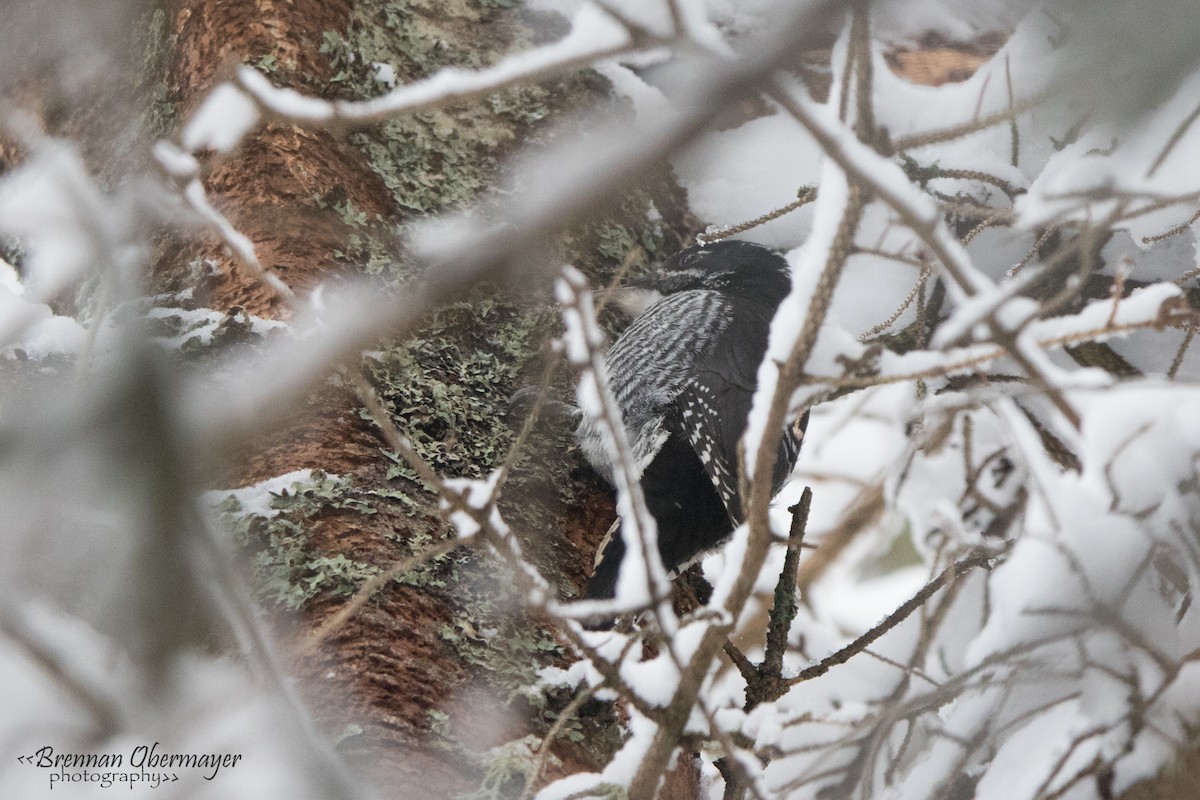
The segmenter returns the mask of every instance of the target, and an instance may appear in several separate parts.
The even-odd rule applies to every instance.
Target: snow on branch
[[[302,95],[294,90],[275,87],[258,70],[243,66],[237,73],[237,84],[268,115],[311,126],[328,125],[351,126],[370,124],[402,114],[410,114],[455,103],[469,102],[513,86],[532,83],[604,60],[633,52],[639,45],[627,27],[590,2],[584,4],[574,18],[570,33],[559,41],[507,57],[493,66],[477,71],[445,67],[430,77],[398,88],[378,98],[359,101],[328,101]],[[193,133],[191,138],[202,139],[201,133]]]
[[[1116,305],[1110,300],[1092,302],[1078,313],[1029,322],[1024,333],[1041,349],[1064,348],[1083,342],[1103,342],[1126,336],[1138,330],[1159,330],[1197,324],[1197,314],[1181,302],[1181,292],[1175,284],[1163,283],[1140,288]],[[948,349],[940,352],[922,350],[903,354],[883,353],[869,374],[848,373],[841,376],[809,375],[808,383],[840,388],[863,388],[893,383],[923,380],[977,370],[1005,357],[1008,351],[990,344],[979,344],[968,347]]]
[[[654,608],[657,613],[674,619],[668,603],[670,593],[665,569],[658,551],[657,526],[646,505],[640,483],[641,474],[628,439],[620,409],[611,391],[603,354],[604,338],[598,326],[590,293],[584,276],[572,267],[565,265],[556,286],[556,296],[563,309],[565,332],[562,340],[568,363],[576,370],[578,379],[577,398],[586,422],[598,431],[614,467],[612,476],[618,492],[618,513],[621,519],[620,535],[624,539],[626,548],[616,587],[616,612],[636,608]],[[673,630],[676,624],[669,622],[667,630]]]

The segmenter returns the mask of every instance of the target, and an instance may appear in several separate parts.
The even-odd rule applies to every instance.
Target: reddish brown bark
[[[477,753],[536,729],[522,705],[497,703],[480,674],[441,634],[458,623],[454,603],[443,594],[393,582],[311,656],[296,656],[303,638],[345,602],[342,596],[317,596],[294,618],[283,620],[284,650],[321,731],[333,737],[355,724],[364,732],[347,738],[339,748],[351,765],[389,791],[413,797],[451,797],[478,787],[480,768],[458,750],[459,745]],[[234,155],[212,161],[204,182],[214,202],[255,245],[260,261],[301,293],[347,268],[330,255],[345,244],[347,226],[316,198],[335,192],[371,217],[395,222],[406,216],[355,144],[337,135],[274,123],[247,140]],[[325,31],[345,31],[350,21],[351,3],[342,1],[186,0],[173,12],[167,85],[185,117],[230,67],[272,53],[284,67],[272,79],[311,93],[329,92],[329,57],[317,52]],[[224,482],[241,486],[302,467],[351,477],[356,487],[387,487],[381,438],[359,417],[357,400],[346,389],[327,385],[282,427],[246,446]],[[513,493],[532,558],[567,585],[581,585],[594,548],[612,520],[611,498],[593,477],[581,471],[570,488],[577,501],[568,507],[534,484]],[[434,542],[452,534],[437,513],[413,512],[399,503],[378,502],[373,516],[333,511],[318,517],[308,535],[313,550],[384,568],[411,553],[414,535]],[[287,315],[277,298],[237,266],[216,240],[183,241],[174,243],[156,265],[155,279],[160,292],[193,288],[197,304],[224,311],[239,306],[264,317]],[[523,32],[517,12],[491,12],[486,31],[447,19],[445,28],[501,46]],[[553,776],[599,766],[586,748],[560,743],[554,752],[563,763],[547,773]],[[446,714],[453,745],[433,729],[431,711]],[[196,278],[195,259],[209,259],[219,267]],[[690,763],[673,779],[679,786],[696,780]],[[558,111],[590,99],[557,95]],[[420,13],[436,14],[436,4],[428,4]],[[497,152],[514,143],[499,142]]]

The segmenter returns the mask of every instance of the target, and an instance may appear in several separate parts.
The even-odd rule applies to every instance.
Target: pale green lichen
[[[539,349],[541,338],[556,328],[558,322],[552,312],[523,310],[487,297],[473,303],[457,303],[438,313],[433,322],[410,338],[378,352],[366,367],[390,411],[402,422],[418,453],[441,473],[462,477],[483,477],[504,459],[514,434],[505,421],[508,399],[518,387],[518,377]],[[408,476],[398,465],[388,477]]]
[[[348,479],[331,477],[315,470],[311,481],[294,483],[290,489],[272,497],[269,507],[276,513],[272,516],[244,513],[239,501],[232,495],[218,505],[217,509],[232,532],[235,542],[252,554],[251,566],[256,596],[263,604],[296,610],[323,591],[343,595],[351,594],[363,581],[377,573],[376,567],[358,563],[341,554],[330,557],[315,551],[311,545],[309,535],[314,517],[329,510],[340,509],[368,515],[376,513],[375,509],[359,496]]]

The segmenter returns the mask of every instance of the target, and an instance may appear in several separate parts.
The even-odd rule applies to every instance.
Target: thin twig
[[[806,486],[798,503],[789,509],[792,515],[792,521],[784,564],[774,594],[774,605],[770,614],[766,645],[763,661],[759,668],[760,673],[778,678],[782,676],[784,654],[787,648],[789,631],[796,614],[796,604],[795,589],[799,558],[804,540],[812,499],[812,489]]]
[[[1200,209],[1198,209],[1188,220],[1159,234],[1146,236],[1141,239],[1143,244],[1151,244],[1183,233],[1188,231],[1193,223],[1200,219]]]
[[[852,6],[851,37],[857,42],[854,48],[855,64],[855,119],[854,130],[860,141],[871,143],[875,138],[875,124],[872,97],[873,75],[873,52],[870,27],[870,4],[862,0],[854,0]]]
[[[936,178],[954,179],[987,183],[997,187],[1011,199],[1025,190],[1015,186],[1003,179],[990,173],[979,170],[946,168],[938,167]]]
[[[1200,116],[1200,105],[1197,106],[1181,123],[1175,130],[1160,153],[1147,171],[1147,179],[1152,178],[1156,172],[1191,126]]]
[[[1019,166],[1020,139],[1014,109],[1014,98],[1010,60],[1010,53],[1006,52],[1004,63],[1008,104],[1011,148],[1010,161],[1013,167]]]
[[[924,265],[916,283],[899,307],[885,320],[862,334],[858,338],[860,342],[864,342],[868,339],[881,333],[893,325],[912,304],[924,287],[932,272],[928,265]]]
[[[1175,380],[1179,370],[1181,367],[1187,352],[1195,337],[1197,330],[1197,326],[1193,325],[1189,325],[1185,327],[1186,333],[1178,349],[1166,374],[1169,380]]]
[[[347,602],[309,633],[298,650],[298,655],[302,657],[312,653],[331,636],[342,628],[354,615],[358,613],[375,594],[393,580],[459,547],[469,544],[473,537],[457,537],[440,542],[410,557],[396,562],[384,571],[372,576],[360,586]]]
[[[1002,123],[1007,122],[1039,105],[1051,96],[1051,91],[1044,91],[1022,101],[1011,103],[1007,109],[960,125],[898,138],[894,142],[894,151],[900,152],[965,137]]]
[[[258,257],[253,243],[213,206],[207,195],[199,176],[199,163],[188,154],[183,153],[168,142],[160,141],[155,151],[164,176],[175,184],[178,195],[206,224],[223,242],[237,263],[249,276],[269,289],[289,309],[295,304],[297,297],[293,289],[271,269],[264,267]],[[189,164],[189,169],[181,169],[181,164]]]
[[[94,686],[82,675],[75,672],[22,620],[13,612],[0,607],[0,632],[16,645],[52,680],[93,719],[97,740],[106,739],[122,731],[124,716],[120,707],[98,687]]]
[[[922,269],[928,266],[927,262],[918,257],[913,257],[907,256],[902,253],[895,253],[875,248],[862,247],[856,246],[852,255],[871,255],[906,264]]]
[[[592,388],[594,395],[580,405],[593,411],[584,419],[596,429],[613,465],[612,478],[620,499],[627,503],[628,510],[622,519],[621,530],[628,552],[638,554],[637,563],[643,565],[649,600],[662,627],[672,631],[675,625],[664,618],[674,616],[669,607],[666,572],[658,549],[656,524],[646,504],[635,459],[619,406],[610,389],[602,346],[603,338],[596,321],[594,306],[583,275],[570,266],[563,268],[555,289],[564,311],[566,349],[570,365]]]
[[[525,784],[518,800],[530,800],[533,796],[550,754],[552,745],[568,723],[585,703],[593,696],[593,690],[582,686],[566,707],[559,712],[552,725],[543,738],[534,757],[525,774]]]
[[[845,662],[899,624],[921,606],[948,581],[962,576],[977,567],[990,568],[997,554],[989,551],[979,551],[950,566],[927,584],[912,597],[881,622],[844,647],[786,681],[789,686],[810,680],[825,674],[833,667]]]
[[[1008,270],[1007,276],[1011,278],[1019,274],[1030,261],[1040,252],[1042,248],[1058,230],[1058,226],[1052,225],[1045,230],[1026,254],[1020,261]]]
[[[792,519],[785,558],[774,593],[774,603],[770,613],[763,661],[757,666],[751,665],[751,673],[747,680],[745,710],[749,711],[762,703],[776,700],[785,693],[787,684],[783,680],[783,659],[788,646],[788,635],[796,614],[796,581],[800,554],[802,549],[812,497],[811,488],[805,487],[799,502],[791,507]],[[745,678],[747,673],[742,663],[737,665]]]
[[[707,230],[697,237],[697,242],[702,245],[723,240],[760,226],[800,208],[816,199],[817,193],[816,187],[806,186],[800,189],[796,200],[774,210],[753,219],[736,225]]]
[[[985,230],[998,224],[1001,218],[1002,214],[992,214],[981,221],[966,234],[961,241],[962,246],[965,247],[971,243],[977,236]]]

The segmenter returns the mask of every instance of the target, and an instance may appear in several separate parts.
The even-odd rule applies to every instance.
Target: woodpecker
[[[771,319],[791,287],[787,260],[765,247],[742,241],[728,240],[688,248],[668,259],[654,275],[621,290],[617,301],[636,316],[605,356],[611,389],[620,408],[648,509],[657,522],[659,553],[669,573],[687,566],[696,556],[721,544],[743,519],[738,486],[738,443],[746,427],[760,363],[765,356]],[[611,532],[598,554],[594,573],[585,588],[585,598],[612,598],[625,549],[622,537]],[[807,413],[782,435],[772,476],[772,495],[779,490],[794,466],[807,421]],[[612,483],[613,468],[598,431],[585,417],[574,434],[586,459]]]

